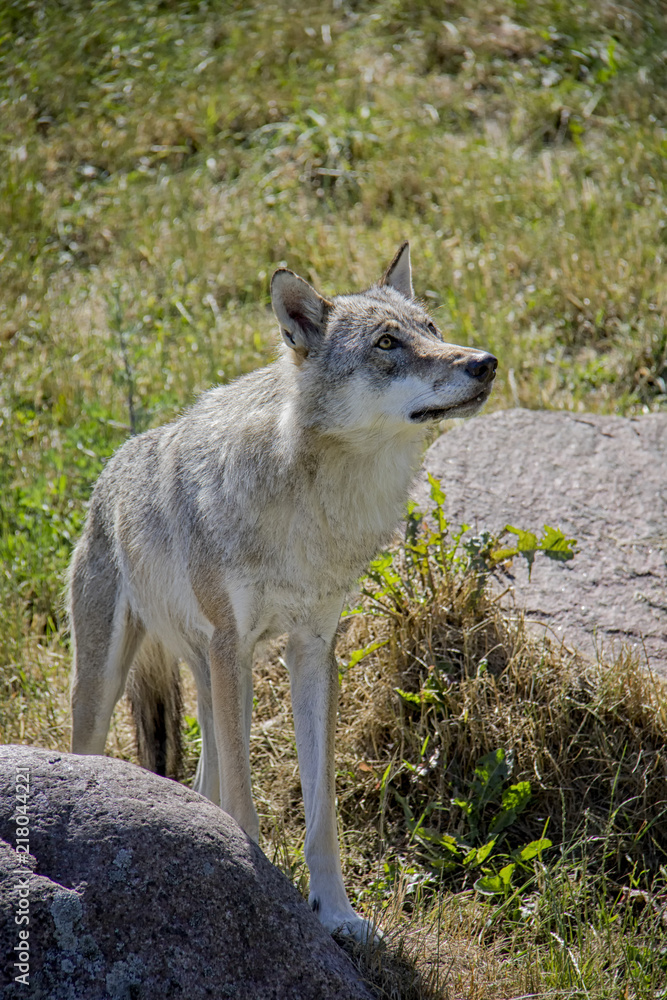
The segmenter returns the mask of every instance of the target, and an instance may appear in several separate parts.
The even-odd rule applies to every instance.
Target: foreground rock
[[[122,761],[99,757],[81,757],[24,747],[0,747],[0,954],[0,996],[5,1000],[30,996],[32,1000],[151,1000],[233,997],[237,1000],[350,1000],[370,997],[348,959],[322,927],[294,888],[226,814],[190,790]],[[28,771],[30,778],[28,805],[30,858],[16,852],[17,779]],[[12,980],[21,972],[12,965],[21,953],[19,931],[29,929],[29,986]],[[18,891],[29,870],[29,895]],[[15,922],[26,910],[28,900],[30,924]]]
[[[424,468],[441,480],[447,495],[446,514],[453,524],[469,523],[474,529],[498,532],[507,524],[538,531],[546,524],[558,527],[578,541],[579,551],[572,562],[559,563],[537,556],[529,584],[523,559],[514,561],[515,597],[531,618],[544,622],[556,636],[594,656],[597,647],[610,651],[626,643],[642,661],[667,676],[667,412],[632,419],[584,414],[512,410],[486,415],[465,423],[439,438],[427,452]],[[423,506],[429,491],[424,478],[415,493]]]

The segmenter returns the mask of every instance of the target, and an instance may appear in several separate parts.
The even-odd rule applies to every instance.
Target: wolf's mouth
[[[426,408],[414,411],[409,415],[412,422],[422,422],[437,421],[451,417],[455,417],[458,412],[476,404],[481,405],[488,397],[492,387],[490,383],[476,395],[466,400],[449,407],[443,408]]]

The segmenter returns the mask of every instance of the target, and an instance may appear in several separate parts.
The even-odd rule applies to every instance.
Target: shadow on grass
[[[333,935],[336,941],[351,959],[374,996],[381,1000],[393,1000],[397,998],[404,1000],[439,1000],[443,993],[433,985],[431,976],[418,968],[419,957],[408,954],[404,938],[400,937],[387,936],[380,945],[361,944],[341,935]]]

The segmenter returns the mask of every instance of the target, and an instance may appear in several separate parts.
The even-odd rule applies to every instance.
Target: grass
[[[286,2],[258,3],[21,0],[0,9],[0,739],[66,749],[68,647],[61,602],[64,573],[92,485],[105,460],[129,433],[167,420],[208,384],[232,378],[270,359],[276,341],[267,288],[273,268],[284,262],[329,293],[370,284],[406,236],[412,243],[416,287],[449,340],[492,349],[502,364],[490,406],[552,407],[634,415],[667,405],[667,189],[667,21],[661,0],[612,3],[504,0],[312,3],[296,14]],[[590,665],[529,639],[520,622],[504,618],[463,561],[442,566],[434,588],[420,589],[410,557],[396,551],[393,568],[413,589],[386,593],[378,567],[340,645],[342,706],[338,740],[339,800],[348,886],[394,930],[385,956],[359,956],[380,997],[653,997],[665,995],[664,692],[628,658]],[[265,848],[303,888],[302,817],[287,686],[277,646],[258,667],[253,756]],[[108,751],[132,759],[134,748],[126,709],[120,705]],[[198,747],[196,725],[186,733],[190,774]],[[553,841],[530,859],[520,858],[528,843]],[[502,749],[495,770],[478,762]]]

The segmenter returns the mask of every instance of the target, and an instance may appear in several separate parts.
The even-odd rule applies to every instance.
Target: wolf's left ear
[[[279,323],[283,337],[288,346],[305,358],[324,333],[327,315],[332,303],[322,297],[310,284],[288,269],[280,268],[274,274],[271,281],[271,293],[273,309]]]
[[[398,250],[394,258],[387,268],[379,283],[380,286],[390,286],[408,298],[413,298],[413,293],[411,277],[411,268],[410,259],[409,244],[406,240]]]

